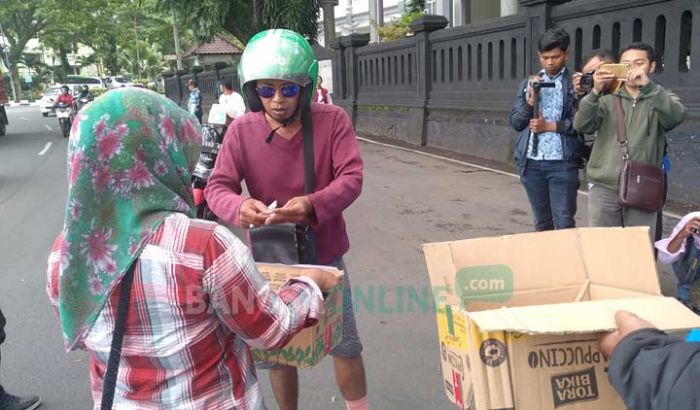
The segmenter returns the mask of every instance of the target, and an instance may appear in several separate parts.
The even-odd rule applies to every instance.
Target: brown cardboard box
[[[625,409],[624,405],[609,383],[606,374],[607,360],[597,349],[596,333],[615,329],[614,313],[621,309],[633,312],[664,330],[682,330],[700,326],[700,318],[674,299],[662,297],[646,228],[581,228],[576,229],[428,244],[423,247],[436,301],[440,351],[446,395],[461,409]]]
[[[337,286],[325,294],[324,303],[326,313],[321,316],[316,324],[299,332],[282,349],[267,351],[252,349],[253,358],[258,361],[289,365],[302,368],[313,367],[325,357],[327,353],[339,344],[342,336],[343,281],[342,280],[343,272],[333,267],[320,266],[313,267],[333,272],[340,280]],[[276,290],[284,284],[291,277],[303,275],[304,270],[311,266],[293,266],[278,264],[257,263],[258,270],[268,281],[272,289]]]

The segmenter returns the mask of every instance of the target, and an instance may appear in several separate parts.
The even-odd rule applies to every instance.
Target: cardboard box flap
[[[498,331],[511,331],[528,334],[554,334],[583,333],[615,330],[614,314],[619,310],[626,310],[634,313],[663,330],[680,330],[700,327],[700,316],[696,315],[675,299],[670,297],[653,296],[645,298],[619,299],[589,301],[551,305],[531,306],[498,309],[469,313],[470,317],[483,332]]]
[[[579,244],[583,256],[587,276],[593,284],[622,288],[632,291],[636,291],[661,295],[655,261],[647,227],[632,227],[628,228],[578,228]]]
[[[439,292],[439,302],[467,308],[471,302],[498,302],[507,304],[510,295],[519,292],[585,285],[587,280],[592,284],[654,295],[661,295],[660,288],[647,228],[582,228],[481,238],[423,245],[423,249],[433,290]]]
[[[583,284],[586,278],[585,266],[578,235],[575,229],[521,234],[426,244],[423,249],[433,290],[440,290],[440,301],[447,304],[466,306],[469,302],[487,300],[505,302],[512,292],[576,286]]]
[[[341,278],[345,272],[334,267],[328,266],[306,265],[288,265],[272,263],[256,263],[257,268],[270,284],[271,288],[276,290],[287,282],[290,277],[299,276],[304,274],[304,270],[311,268],[323,270],[333,273],[337,278]]]

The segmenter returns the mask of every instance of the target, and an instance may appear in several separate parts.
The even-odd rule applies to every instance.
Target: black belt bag
[[[308,225],[288,223],[273,225],[266,225],[258,228],[254,228],[250,231],[250,235],[253,257],[256,262],[271,263],[294,264],[317,264],[316,245],[314,236],[312,231]]]
[[[291,264],[318,264],[316,244],[312,229],[306,224],[283,223],[274,225],[264,225],[250,230],[250,240],[253,257],[256,262]],[[313,193],[314,181],[314,163],[312,123],[308,112],[302,111],[302,124],[304,143],[305,195]]]

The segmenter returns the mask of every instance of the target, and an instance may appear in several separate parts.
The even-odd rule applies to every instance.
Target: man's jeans
[[[546,161],[528,160],[524,171],[520,178],[521,182],[525,189],[534,215],[535,231],[541,231],[571,228],[575,227],[575,216],[577,208],[577,190],[579,186],[578,168],[571,168],[563,161]]]
[[[618,202],[618,193],[607,188],[597,185],[592,185],[589,189],[588,216],[590,227],[620,227],[645,226],[649,228],[649,234],[651,243],[653,244],[655,236],[657,217],[657,213],[655,212],[621,206]]]

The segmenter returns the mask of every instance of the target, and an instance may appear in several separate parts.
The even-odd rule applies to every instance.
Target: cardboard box
[[[313,367],[318,363],[335,347],[340,343],[342,336],[343,284],[342,279],[344,272],[333,267],[319,266],[314,267],[332,272],[340,279],[338,285],[330,291],[324,294],[325,314],[321,316],[316,324],[301,331],[296,335],[281,349],[268,351],[252,349],[253,359],[259,361],[289,365],[302,368]],[[268,281],[272,289],[276,291],[280,287],[291,277],[303,275],[304,270],[312,266],[297,265],[291,266],[287,265],[258,263],[257,268]]]
[[[614,313],[621,309],[633,312],[664,330],[682,330],[700,326],[700,318],[674,299],[662,297],[647,228],[581,228],[575,229],[428,244],[423,247],[436,300],[440,352],[446,395],[461,409],[625,409],[624,405],[608,381],[606,372],[607,360],[597,349],[596,332],[615,330]]]

